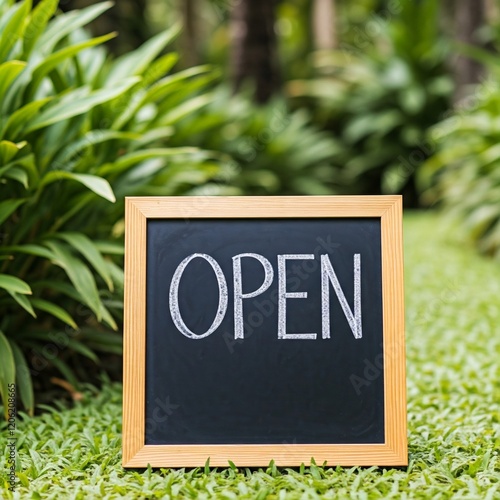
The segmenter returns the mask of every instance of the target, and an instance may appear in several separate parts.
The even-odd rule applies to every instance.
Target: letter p
[[[244,339],[243,299],[256,297],[268,289],[272,282],[274,275],[273,269],[270,263],[266,258],[259,254],[251,253],[243,253],[233,257],[234,291],[234,317],[235,339]],[[259,261],[263,266],[265,274],[264,281],[258,289],[252,292],[244,294],[242,284],[242,276],[241,259],[244,257],[250,257]]]

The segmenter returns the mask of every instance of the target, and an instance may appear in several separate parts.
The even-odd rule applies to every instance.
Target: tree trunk
[[[485,8],[486,12],[486,19],[492,24],[498,21],[499,13],[499,7],[497,3],[497,0],[486,0],[486,4]]]
[[[455,0],[454,6],[455,10],[454,16],[455,38],[460,42],[469,45],[482,46],[481,42],[478,36],[478,30],[482,27],[485,22],[486,15],[485,0]],[[457,101],[465,97],[468,93],[468,87],[479,82],[484,73],[484,67],[477,61],[465,56],[459,55],[456,60],[454,66],[455,71],[456,91],[455,99]]]
[[[275,0],[240,0],[235,3],[231,13],[231,69],[233,80],[233,88],[235,92],[239,91],[244,83],[248,82],[254,86],[256,103],[265,103],[274,94],[280,90],[281,80],[279,66],[277,42],[274,26],[275,20]]]
[[[336,19],[336,5],[335,0],[314,0],[312,8],[313,8],[312,19],[313,24],[312,28],[313,32],[314,46],[315,50],[331,50],[337,47],[338,42],[337,38]]]
[[[183,27],[181,43],[182,43],[182,58],[181,62],[184,67],[189,67],[197,65],[200,62],[198,40],[199,35],[197,15],[197,4],[196,0],[181,0],[181,5],[183,21]]]
[[[443,0],[441,4],[441,8],[440,23],[441,27],[446,34],[451,37],[455,36],[455,0]]]

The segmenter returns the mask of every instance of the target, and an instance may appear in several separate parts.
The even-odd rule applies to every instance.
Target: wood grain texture
[[[298,466],[302,463],[309,464],[312,458],[319,464],[351,466],[369,466],[374,464],[399,466],[405,465],[405,461],[386,444],[360,445],[299,444],[292,444],[272,445],[264,444],[262,445],[146,445],[123,467],[146,467],[148,463],[153,467],[202,467],[210,457],[210,465],[227,467],[229,459],[238,466],[267,466],[272,459],[279,466]]]
[[[307,217],[380,217],[397,202],[399,196],[312,196],[248,197],[221,197],[202,196],[198,197],[144,197],[129,198],[146,218],[179,218],[183,219],[210,218],[272,218]]]
[[[385,426],[386,442],[401,461],[400,465],[407,465],[407,417],[406,394],[406,361],[404,323],[405,319],[404,314],[403,248],[402,225],[402,198],[398,199],[384,214],[381,219],[383,313],[384,331],[384,381],[385,403]]]
[[[124,336],[123,409],[122,436],[123,442],[123,463],[127,464],[144,446],[145,420],[145,371],[146,307],[146,218],[131,199],[127,199],[125,205],[125,220],[126,224],[125,243],[125,280],[124,303]]]
[[[124,350],[123,451],[123,467],[189,467],[202,466],[209,457],[212,466],[227,466],[229,459],[239,466],[263,466],[274,460],[277,465],[295,466],[309,462],[312,457],[319,463],[326,462],[330,465],[407,465],[406,366],[404,330],[403,256],[402,223],[402,200],[400,196],[335,196],[287,197],[140,197],[126,199]],[[382,270],[384,342],[385,444],[342,445],[328,444],[234,445],[145,445],[145,392],[146,284],[146,235],[147,219],[250,218],[322,218],[376,217],[381,219]]]

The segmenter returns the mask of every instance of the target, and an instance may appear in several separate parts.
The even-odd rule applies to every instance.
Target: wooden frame
[[[126,198],[124,356],[123,432],[123,467],[187,467],[202,466],[209,456],[211,466],[228,466],[228,459],[241,466],[265,466],[273,459],[277,465],[294,466],[309,462],[312,456],[318,464],[327,461],[329,465],[389,465],[398,466],[407,465],[407,436],[403,280],[402,219],[402,200],[400,196],[310,196],[300,197],[140,197]],[[146,283],[146,228],[148,219],[251,218],[322,218],[375,217],[381,220],[382,277],[384,344],[385,444],[341,444],[221,445],[145,445]]]

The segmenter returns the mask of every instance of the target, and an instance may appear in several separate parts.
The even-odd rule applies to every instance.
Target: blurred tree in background
[[[314,0],[312,7],[312,20],[313,24],[312,28],[314,40],[314,46],[315,50],[331,50],[337,48],[338,43],[337,22],[337,9],[335,0]]]
[[[254,88],[254,97],[257,103],[264,103],[280,90],[281,82],[277,49],[277,38],[275,29],[276,17],[275,11],[276,5],[276,0],[240,0],[235,2],[231,12],[231,54],[232,76],[234,83],[234,90],[239,92],[245,82],[251,82]]]
[[[456,39],[460,43],[478,47],[485,47],[486,43],[486,38],[484,34],[481,30],[485,25],[487,13],[487,9],[486,0],[475,0],[473,3],[468,0],[444,0],[443,4],[444,22],[444,27],[448,34]],[[457,101],[466,96],[472,84],[478,84],[484,76],[484,69],[481,63],[476,60],[459,53],[453,58],[452,69],[455,79],[456,86],[455,93],[455,100]]]

